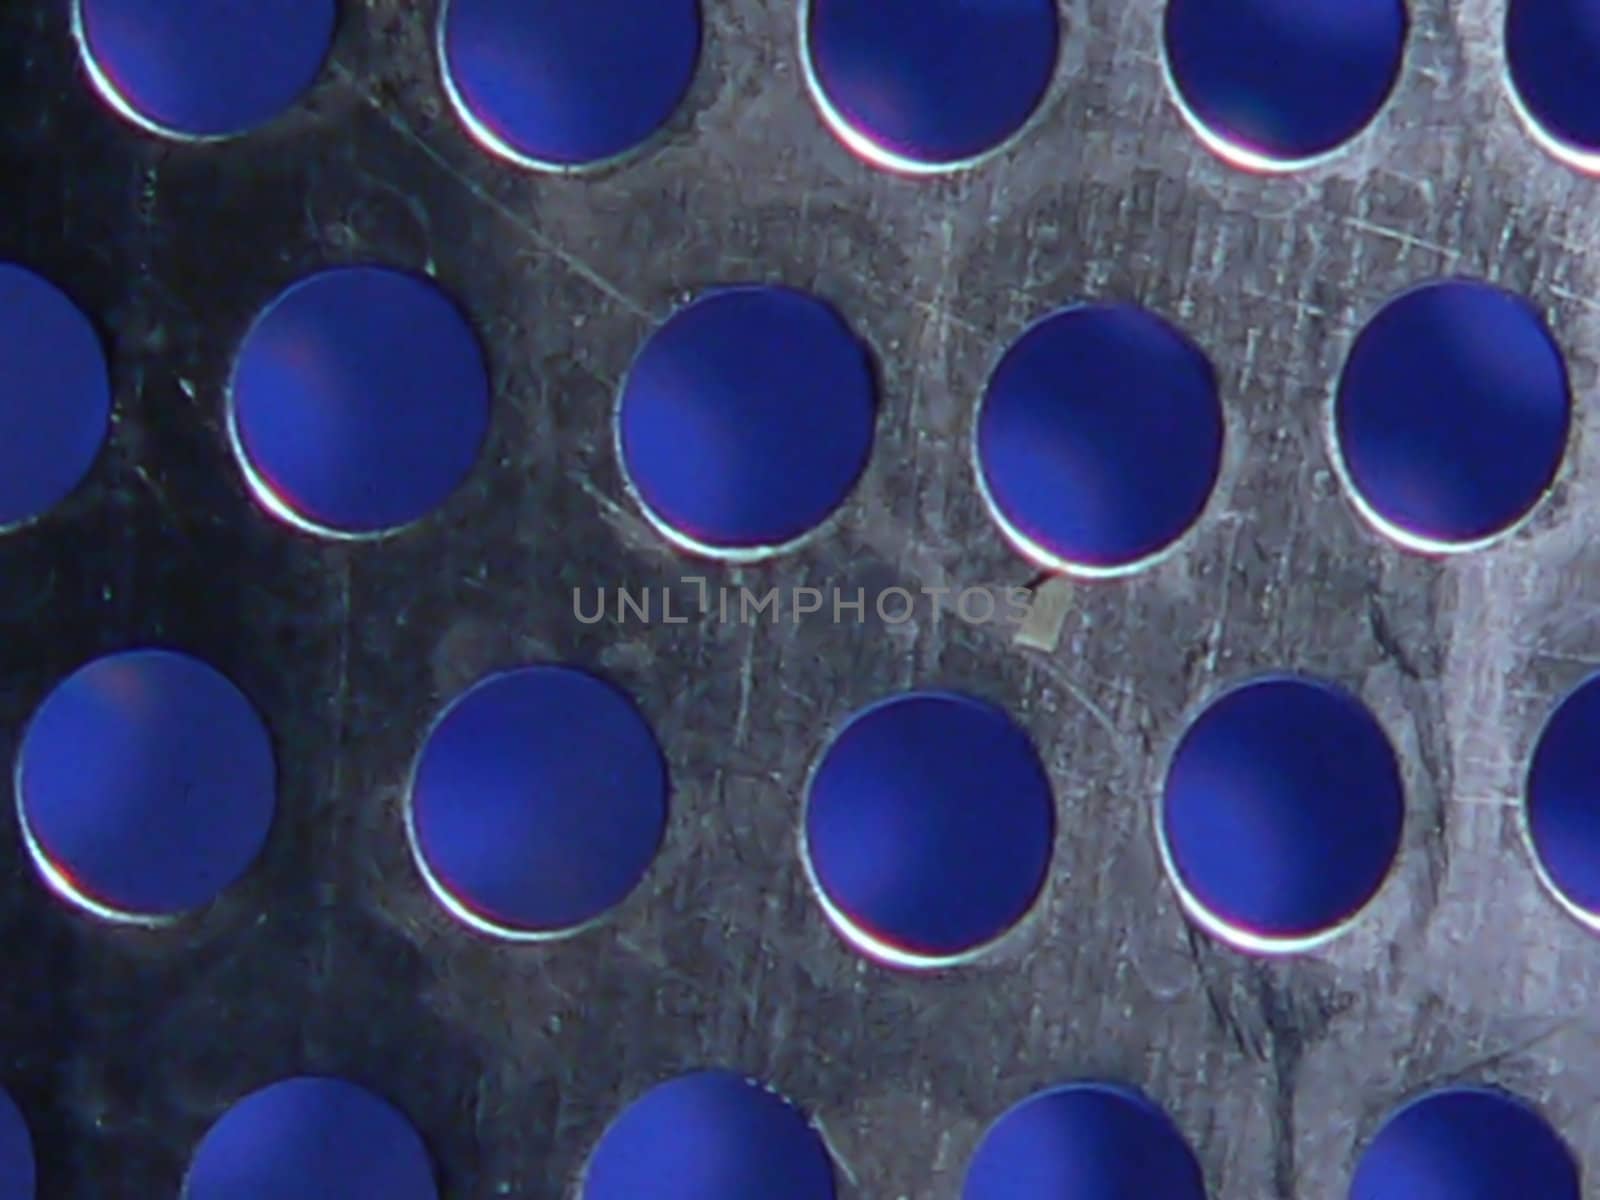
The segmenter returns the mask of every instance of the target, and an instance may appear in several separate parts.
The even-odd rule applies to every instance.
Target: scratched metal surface
[[[40,1146],[45,1197],[174,1196],[192,1143],[231,1099],[293,1070],[340,1072],[393,1098],[429,1140],[447,1198],[567,1198],[594,1140],[627,1097],[680,1068],[726,1064],[764,1078],[812,1111],[836,1152],[843,1198],[953,1200],[976,1136],[1008,1104],[1047,1082],[1098,1075],[1142,1085],[1179,1119],[1218,1197],[1337,1197],[1381,1113],[1420,1087],[1460,1078],[1502,1083],[1537,1101],[1590,1163],[1600,1161],[1600,1043],[1589,1001],[1600,984],[1600,946],[1537,887],[1513,809],[1529,744],[1555,697],[1600,659],[1600,490],[1588,398],[1595,385],[1597,186],[1545,157],[1516,123],[1499,81],[1498,0],[1413,0],[1415,27],[1400,91],[1369,135],[1325,166],[1282,179],[1236,173],[1200,148],[1162,91],[1157,0],[1062,0],[1068,29],[1057,87],[1029,133],[999,159],[953,180],[903,181],[863,167],[826,133],[803,91],[791,2],[708,0],[709,44],[691,101],[653,151],[596,177],[536,177],[492,161],[451,119],[430,53],[431,2],[346,4],[333,62],[309,100],[270,128],[234,144],[185,147],[136,134],[103,109],[78,74],[62,3],[7,0],[0,12],[0,249],[69,289],[101,325],[114,359],[117,425],[90,483],[42,523],[0,538],[0,755],[52,682],[93,653],[150,640],[192,649],[235,677],[271,721],[284,775],[280,820],[263,862],[214,909],[165,933],[113,930],[67,912],[31,877],[9,805],[0,806],[0,1079],[26,1108]],[[572,587],[733,585],[867,587],[1032,583],[980,510],[966,450],[975,396],[1005,342],[1050,306],[1081,297],[1133,298],[1177,319],[1210,351],[1224,381],[1231,441],[1217,500],[1182,552],[1130,581],[1069,588],[1053,651],[924,605],[912,625],[579,624]],[[219,388],[247,319],[279,287],[320,264],[355,260],[427,268],[462,301],[484,331],[498,385],[493,441],[469,486],[435,519],[376,544],[333,545],[288,531],[253,506],[225,444]],[[839,305],[881,355],[885,404],[870,474],[838,521],[803,550],[764,567],[706,570],[673,555],[626,501],[608,427],[616,383],[650,327],[699,286],[751,278],[809,286]],[[411,755],[440,703],[490,668],[552,657],[598,667],[633,690],[661,734],[677,783],[667,847],[642,888],[604,926],[556,946],[506,946],[470,935],[429,900],[406,855],[399,804]],[[827,733],[849,710],[894,688],[933,683],[976,689],[1016,710],[1048,759],[1063,818],[1043,905],[993,957],[934,977],[868,966],[826,927],[795,856],[800,783]],[[1164,760],[1191,711],[1228,681],[1278,666],[1342,679],[1374,706],[1403,755],[1412,818],[1397,872],[1355,931],[1303,960],[1258,963],[1190,932],[1160,871],[1148,813]],[[1481,273],[1533,296],[1568,349],[1582,412],[1567,471],[1537,520],[1498,548],[1442,563],[1403,554],[1362,527],[1339,493],[1322,427],[1328,390],[1356,328],[1383,298],[1422,278]]]

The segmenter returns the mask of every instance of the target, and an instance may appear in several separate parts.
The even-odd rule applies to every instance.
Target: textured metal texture
[[[55,680],[97,652],[148,642],[192,650],[236,679],[269,720],[283,770],[280,817],[263,862],[206,914],[165,932],[112,929],[71,913],[34,880],[8,805],[0,809],[0,1080],[27,1110],[40,1150],[42,1196],[79,1200],[174,1196],[193,1144],[228,1102],[302,1069],[340,1073],[394,1100],[426,1136],[448,1198],[570,1198],[586,1155],[622,1103],[669,1073],[710,1064],[756,1074],[811,1111],[834,1149],[845,1200],[953,1200],[976,1137],[1006,1106],[1048,1082],[1100,1076],[1142,1086],[1176,1116],[1219,1198],[1338,1197],[1381,1114],[1421,1087],[1457,1079],[1502,1083],[1538,1103],[1583,1157],[1600,1162],[1596,1017],[1600,945],[1539,888],[1515,810],[1531,740],[1557,697],[1600,659],[1594,443],[1596,184],[1553,161],[1519,127],[1501,85],[1500,0],[1418,0],[1403,81],[1375,127],[1332,161],[1284,178],[1242,174],[1204,151],[1169,102],[1160,69],[1159,0],[1062,0],[1067,30],[1055,90],[1024,137],[977,170],[940,180],[902,180],[862,165],[826,132],[804,90],[791,0],[708,0],[706,53],[690,100],[659,144],[617,168],[573,178],[520,172],[482,152],[451,117],[433,60],[433,2],[345,4],[333,60],[309,100],[268,128],[232,144],[182,145],[139,134],[104,108],[80,76],[63,3],[10,0],[0,10],[0,255],[38,268],[74,295],[105,333],[116,384],[116,428],[89,484],[39,524],[0,536],[0,752],[9,763],[25,719]],[[1007,342],[1048,308],[1083,297],[1134,299],[1177,321],[1218,364],[1230,426],[1224,477],[1208,514],[1178,553],[1129,580],[1068,587],[1053,650],[1018,644],[1015,624],[972,625],[929,596],[912,622],[577,622],[572,588],[669,587],[687,609],[699,586],[933,588],[1033,583],[982,510],[969,462],[970,421],[981,385]],[[221,387],[249,317],[282,286],[325,263],[380,262],[430,271],[478,322],[495,374],[491,443],[468,487],[435,517],[390,539],[339,545],[289,531],[252,503],[226,442]],[[847,510],[801,550],[759,567],[697,565],[672,552],[627,499],[612,449],[617,384],[647,331],[699,287],[779,279],[832,300],[876,348],[885,396],[873,465]],[[605,924],[557,945],[508,945],[469,934],[429,898],[407,855],[400,800],[421,737],[440,706],[489,669],[548,659],[594,666],[633,691],[660,734],[676,781],[666,846],[643,887]],[[796,850],[801,786],[828,733],[855,707],[912,684],[966,688],[1008,705],[1037,739],[1056,787],[1062,823],[1044,901],[998,951],[963,969],[915,975],[868,964],[829,929],[808,889]],[[1377,902],[1349,934],[1298,960],[1253,961],[1189,929],[1161,869],[1149,814],[1166,757],[1195,707],[1231,681],[1276,667],[1342,680],[1372,705],[1402,755],[1410,812],[1402,858]],[[1499,280],[1547,310],[1573,370],[1579,425],[1558,489],[1530,526],[1491,550],[1437,562],[1401,551],[1365,529],[1340,493],[1324,432],[1328,395],[1355,330],[1383,299],[1425,278],[1462,273]]]

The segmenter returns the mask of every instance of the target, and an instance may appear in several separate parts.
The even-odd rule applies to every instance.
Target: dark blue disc
[[[1056,65],[1060,35],[1056,0],[805,0],[805,58],[818,104],[829,125],[853,150],[881,166],[914,171],[961,166],[1000,146],[1020,130],[1045,97]]]
[[[300,1077],[273,1084],[240,1100],[213,1125],[195,1151],[184,1186],[182,1200],[310,1200],[319,1196],[345,1200],[438,1200],[432,1164],[424,1142],[406,1118],[390,1104],[354,1084],[331,1078]]]
[[[1299,164],[1330,152],[1356,136],[1378,115],[1400,75],[1409,23],[1405,0],[1167,0],[1164,33],[1165,51],[1172,82],[1185,114],[1213,149],[1243,167],[1258,169]]]
[[[490,385],[479,341],[459,308],[430,281],[402,272],[372,266],[327,270],[295,284],[272,302],[249,329],[235,363],[231,391],[231,414],[240,457],[257,496],[273,513],[302,528],[345,536],[377,534],[416,522],[444,503],[471,473],[486,437],[490,418]]]
[[[1566,902],[1592,922],[1600,925],[1600,677],[1593,675],[1563,700],[1548,721],[1538,741],[1530,765],[1525,798],[1527,825],[1533,849],[1549,882]]]
[[[1194,344],[1162,319],[1133,305],[1075,307],[1058,312],[1033,325],[1008,351],[991,378],[976,424],[976,449],[981,484],[1005,533],[1025,553],[1046,566],[1085,573],[1112,573],[1137,565],[1174,543],[1198,520],[1210,497],[1220,469],[1224,437],[1224,419],[1212,365]]]
[[[314,83],[329,52],[337,19],[335,0],[76,0],[78,33],[90,77],[107,101],[125,117],[152,131],[180,137],[211,138],[244,133],[288,110]]]
[[[1510,1200],[1521,1197],[1543,1200],[1581,1200],[1580,1168],[1571,1150],[1543,1117],[1521,1099],[1486,1088],[1457,1088],[1434,1092],[1404,1106],[1388,1119],[1359,1160],[1349,1194],[1351,1200]]]
[[[110,423],[111,393],[104,353],[96,332],[81,311],[53,285],[20,266],[0,262],[0,528],[36,518],[64,499],[88,474],[102,446]]]
[[[1600,0],[1509,0],[1506,11],[1505,49],[1509,79],[1520,104],[1549,149],[1589,170],[1600,170]]]
[[[657,1086],[627,1107],[602,1137],[587,1166],[582,1191],[583,1200],[813,1200],[834,1200],[833,1166],[821,1139],[801,1112],[772,1090],[730,1072],[708,1071],[679,1077]]]
[[[23,1117],[7,1093],[0,1088],[0,1200],[35,1200],[36,1192],[35,1166],[31,1137]]]
[[[1565,454],[1571,419],[1571,395],[1563,356],[1539,313],[1521,298],[1487,284],[1460,280],[1428,284],[1403,294],[1380,311],[1358,336],[1339,381],[1335,414],[1337,448],[1359,507],[1380,529],[1416,550],[1437,551],[1472,547],[1507,531],[1527,515],[1552,485]]]
[[[208,904],[245,872],[264,846],[276,806],[276,770],[270,738],[253,706],[230,681],[197,659],[165,650],[134,650],[95,660],[60,683],[37,710],[21,742],[17,774],[18,801],[24,829],[40,871],[57,891],[101,916],[129,918],[167,918]]]
[[[640,882],[660,846],[667,817],[668,775],[655,735],[629,698],[606,682],[579,670],[548,665],[494,675],[474,687],[448,708],[429,736],[417,766],[412,793],[413,834],[420,865],[439,899],[464,919],[490,931],[515,936],[553,933],[580,927],[621,902]]]
[[[1056,812],[1050,783],[1029,736],[1000,708],[981,700],[941,691],[893,696],[856,714],[828,747],[811,780],[804,821],[808,865],[831,921],[861,950],[893,965],[921,966],[956,960],[999,937],[1024,917],[1044,886],[1053,851]]]
[[[1005,1113],[987,1132],[969,1164],[961,1200],[1205,1200],[1204,1180],[1195,1155],[1169,1116],[1141,1094],[1120,1086],[1085,1082],[1036,1093]]]
[[[695,74],[701,43],[701,13],[696,0],[446,0],[440,34],[444,74],[454,103],[470,130],[492,151],[524,164],[561,169],[603,163],[639,146],[666,123],[684,99]]]
[[[1243,684],[1210,704],[1185,733],[1168,770],[1163,798],[1161,830],[1169,860],[1192,915],[1216,934],[1252,951],[1291,950],[1333,931],[1357,914],[1377,892],[1398,854],[1404,818],[1404,794],[1396,757],[1379,723],[1355,697],[1329,684],[1302,678],[1270,677]]]
[[[753,555],[784,546],[819,525],[844,501],[867,464],[872,448],[876,409],[875,379],[869,351],[831,307],[808,295],[782,287],[744,286],[713,290],[673,316],[650,338],[633,363],[618,406],[619,443],[624,467],[651,521],[679,546],[704,553]]]

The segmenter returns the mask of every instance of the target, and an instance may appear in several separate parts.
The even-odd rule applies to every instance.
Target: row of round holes
[[[442,505],[474,469],[491,423],[491,386],[479,341],[460,309],[429,280],[381,267],[327,269],[286,289],[250,325],[235,358],[226,404],[229,438],[253,492],[265,508],[298,528],[341,539],[377,536],[406,527]],[[794,548],[841,507],[868,466],[880,407],[873,355],[832,307],[784,286],[731,286],[706,293],[672,315],[641,347],[618,394],[613,431],[627,489],[651,523],[680,549],[748,562]],[[972,440],[975,477],[993,520],[1015,548],[1046,568],[1088,577],[1118,576],[1157,561],[1195,525],[1212,499],[1222,462],[1226,420],[1214,370],[1205,353],[1166,320],[1132,305],[1081,304],[1049,315],[1026,330],[995,365],[977,411]],[[1414,550],[1438,553],[1482,547],[1519,526],[1554,482],[1566,453],[1573,413],[1564,357],[1540,315],[1521,299],[1485,283],[1452,279],[1419,286],[1384,305],[1356,338],[1333,394],[1328,423],[1334,462],[1356,509],[1385,535]],[[108,427],[110,388],[104,358],[89,320],[52,285],[19,266],[0,264],[0,362],[11,385],[0,400],[9,435],[0,452],[0,528],[34,519],[60,500],[88,474]]]
[[[426,734],[407,787],[405,827],[414,862],[433,896],[462,922],[491,935],[529,942],[570,936],[597,922],[635,892],[657,858],[669,820],[670,777],[654,731],[628,695],[596,676],[569,666],[538,665],[490,675],[449,704]],[[896,968],[949,968],[971,961],[1015,929],[1040,902],[1058,838],[1054,790],[1030,738],[1000,706],[956,692],[921,691],[897,694],[855,713],[825,744],[806,781],[798,847],[807,878],[830,924],[861,953]],[[107,920],[160,926],[216,900],[262,853],[278,804],[272,739],[255,709],[230,681],[192,656],[147,648],[100,657],[51,690],[27,726],[16,758],[15,795],[22,837],[40,875],[58,895]],[[1277,675],[1254,678],[1213,698],[1186,728],[1169,761],[1155,817],[1162,860],[1190,918],[1226,943],[1255,954],[1304,952],[1344,931],[1378,894],[1400,853],[1406,803],[1397,757],[1378,720],[1350,693],[1313,677]],[[1539,738],[1528,770],[1523,822],[1540,878],[1569,912],[1600,927],[1600,675],[1560,703]]]
[[[464,126],[490,151],[520,165],[564,172],[614,162],[650,141],[681,105],[696,72],[703,35],[699,0],[591,0],[581,5],[551,0],[442,0],[435,38],[444,88]],[[797,0],[803,72],[824,121],[849,148],[879,167],[922,175],[971,166],[1012,142],[1040,106],[1057,71],[1061,33],[1057,0],[978,5],[966,0]],[[1164,72],[1177,108],[1207,146],[1238,167],[1278,171],[1310,166],[1345,146],[1377,117],[1400,76],[1411,21],[1403,0],[1166,0],[1162,43]],[[149,132],[195,140],[238,135],[277,117],[312,85],[329,51],[337,19],[336,0],[256,0],[252,5],[172,5],[164,0],[74,0],[74,26],[90,78],[115,110]],[[1600,28],[1592,0],[1508,0],[1504,29],[1507,84],[1515,109],[1542,147],[1582,169],[1600,170]]]
[[[576,1193],[583,1200],[835,1200],[835,1169],[825,1141],[800,1110],[761,1082],[714,1069],[668,1079],[628,1105],[604,1133],[585,1164]],[[267,1086],[231,1106],[200,1140],[188,1167],[180,1200],[294,1200],[302,1196],[337,1196],[345,1200],[438,1200],[435,1170],[423,1140],[407,1118],[386,1101],[353,1083],[331,1077],[296,1077]],[[1111,1083],[1074,1083],[1033,1094],[1005,1113],[987,1130],[966,1167],[961,1200],[1116,1200],[1132,1196],[1163,1200],[1206,1200],[1206,1187],[1194,1151],[1167,1113],[1137,1091]],[[1517,1096],[1490,1088],[1454,1087],[1424,1094],[1391,1114],[1360,1154],[1348,1189],[1349,1200],[1409,1200],[1525,1196],[1546,1200],[1579,1200],[1582,1171],[1568,1144],[1538,1111]],[[34,1167],[28,1132],[14,1103],[0,1090],[0,1200],[34,1200]]]

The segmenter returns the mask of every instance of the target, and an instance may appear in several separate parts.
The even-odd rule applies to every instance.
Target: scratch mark
[[[440,152],[417,133],[392,106],[386,105],[345,68],[335,64],[332,72],[400,135],[476,200],[496,213],[542,251],[553,257],[614,303],[636,317],[649,321],[654,316],[644,304],[624,291],[581,256],[557,243],[482,185],[455,166]]]
[[[1476,1076],[1509,1058],[1526,1052],[1559,1036],[1566,1031],[1579,1025],[1583,1020],[1581,1016],[1573,1015],[1561,1019],[1548,1028],[1519,1041],[1513,1042],[1495,1051],[1463,1064],[1450,1073],[1457,1078]]]
[[[602,491],[587,476],[575,471],[568,474],[568,478],[602,510],[602,516],[632,548],[659,555],[668,553],[666,544],[643,518]]]
[[[347,557],[342,564],[338,602],[340,621],[338,652],[333,699],[334,734],[336,747],[330,784],[330,796],[335,805],[343,802],[342,788],[344,750],[347,727],[346,715],[349,695],[349,646],[351,622],[352,565]]]
[[[1235,521],[1221,572],[1221,595],[1209,635],[1204,667],[1207,677],[1214,676],[1219,657],[1230,605],[1231,585],[1243,523]]]
[[[829,1157],[833,1160],[852,1189],[859,1188],[859,1179],[848,1161],[842,1154],[820,1118],[813,1117],[812,1124],[827,1150]]]
[[[1454,262],[1460,259],[1459,252],[1451,248],[1358,216],[1351,215],[1344,217],[1344,223],[1354,229],[1380,238],[1398,243],[1409,249],[1421,249],[1440,256],[1448,262]]]
[[[615,939],[618,946],[651,967],[665,979],[677,984],[692,996],[704,995],[704,989],[700,981],[672,965],[663,954],[649,949],[635,938],[619,934]],[[548,974],[541,970],[541,980],[548,980]]]
[[[1401,642],[1380,602],[1376,590],[1367,596],[1367,621],[1373,637],[1381,653],[1393,662],[1402,675],[1414,681],[1422,681],[1422,672]]]
[[[1600,302],[1591,297],[1579,294],[1567,288],[1551,285],[1548,289],[1549,293],[1561,300],[1587,309],[1600,311]]]
[[[164,489],[156,479],[152,476],[144,465],[140,464],[133,467],[135,475],[156,500],[162,510],[167,516],[172,527],[178,532],[187,537],[179,512],[171,502]]]
[[[1259,1061],[1265,1058],[1264,1048],[1250,1037],[1221,992],[1219,982],[1210,976],[1197,935],[1191,926],[1185,929],[1186,953],[1197,975],[1209,1009],[1222,1031],[1245,1056]]]
[[[1050,679],[1064,689],[1113,739],[1120,740],[1122,735],[1108,714],[1086,693],[1064,673],[1047,660],[1041,667]]]
[[[615,518],[631,522],[635,519],[630,511],[599,489],[587,476],[574,472],[568,476],[584,493],[592,499],[608,514]]]
[[[1453,807],[1473,807],[1507,809],[1521,808],[1522,803],[1519,797],[1502,796],[1446,795],[1444,803]]]
[[[753,680],[753,665],[755,646],[755,628],[753,624],[744,642],[739,675],[739,698],[733,734],[734,744],[739,747],[744,744],[748,730],[748,723]]]
[[[958,328],[973,336],[986,337],[992,332],[970,319],[952,312],[948,305],[946,298],[941,295],[934,300],[912,299],[911,306],[925,316],[949,326]],[[883,289],[874,281],[865,279],[864,283],[877,295],[883,295]]]

